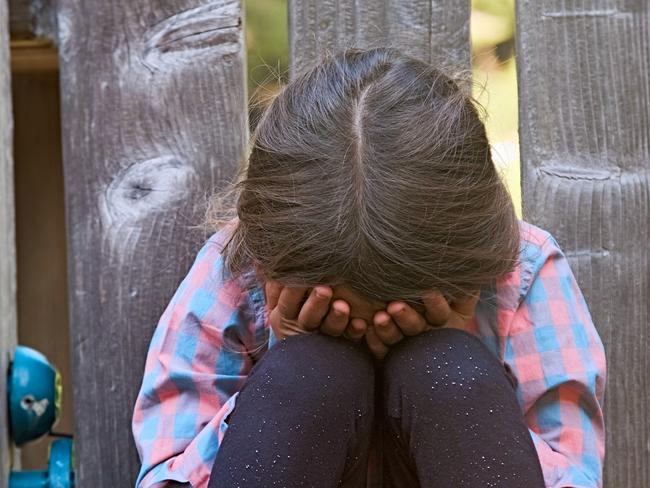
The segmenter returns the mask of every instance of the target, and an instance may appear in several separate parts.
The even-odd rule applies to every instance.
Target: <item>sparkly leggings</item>
[[[364,488],[368,486],[457,488],[466,487],[544,488],[540,465],[511,383],[503,367],[478,339],[460,330],[441,329],[406,338],[393,347],[383,362],[374,361],[363,345],[318,334],[291,337],[274,345],[255,366],[239,395],[211,474],[209,488],[308,487],[327,488],[339,486]]]

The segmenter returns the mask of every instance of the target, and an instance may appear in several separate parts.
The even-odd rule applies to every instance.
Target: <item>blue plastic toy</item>
[[[48,471],[14,471],[10,473],[9,488],[74,488],[73,457],[73,446],[72,439],[56,439],[51,446],[48,467]]]
[[[9,375],[8,388],[10,427],[10,434],[15,444],[19,447],[48,433],[58,417],[60,408],[61,388],[60,374],[49,362],[45,356],[33,349],[17,345]]]
[[[10,435],[14,443],[19,447],[48,433],[59,417],[62,387],[59,372],[41,353],[27,347],[17,345],[8,378],[8,398]],[[74,477],[72,469],[72,439],[67,438],[55,440],[51,445],[47,471],[12,471],[10,475],[9,488],[74,488]]]

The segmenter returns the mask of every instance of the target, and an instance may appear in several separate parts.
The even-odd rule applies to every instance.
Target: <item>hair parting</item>
[[[389,48],[361,49],[349,48],[339,53],[327,55],[313,68],[302,73],[280,90],[263,112],[252,136],[248,160],[231,192],[215,196],[208,221],[213,230],[238,217],[223,251],[226,269],[234,275],[303,286],[346,284],[365,296],[380,300],[418,300],[425,292],[436,288],[449,297],[465,297],[514,269],[518,259],[520,241],[518,225],[511,199],[494,165],[483,122],[479,116],[480,109],[461,80],[454,79],[437,68]]]

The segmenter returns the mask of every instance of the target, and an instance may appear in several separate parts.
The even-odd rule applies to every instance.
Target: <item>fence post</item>
[[[12,448],[9,439],[6,393],[6,381],[9,364],[16,341],[16,274],[13,175],[13,159],[12,155],[13,135],[12,109],[10,83],[8,1],[0,4],[0,487],[7,486],[9,475]]]
[[[76,483],[80,486],[111,487],[133,486],[139,464],[130,432],[132,409],[142,376],[145,354],[155,324],[206,235],[194,226],[201,223],[207,194],[231,177],[244,154],[247,136],[247,119],[242,8],[240,0],[168,2],[145,0],[60,0],[58,6],[63,144],[68,236],[68,265],[74,393]]]
[[[638,488],[650,487],[650,421],[647,414],[650,401],[649,259],[650,203],[650,9],[646,0],[615,0],[604,3],[596,0],[568,3],[545,0],[520,0],[517,11],[520,118],[524,218],[554,233],[567,254],[606,347],[609,371],[606,396],[607,452],[604,486]]]
[[[470,51],[469,34],[470,4],[469,0],[410,0],[406,2],[399,0],[370,0],[363,2],[351,0],[289,0],[289,37],[292,77],[299,70],[304,70],[313,65],[325,50],[334,51],[343,47],[351,46],[365,48],[388,45],[399,48],[406,53],[426,61],[442,62],[469,70]]]

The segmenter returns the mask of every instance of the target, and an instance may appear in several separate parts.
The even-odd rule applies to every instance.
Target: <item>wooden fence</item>
[[[9,366],[10,355],[16,345],[16,276],[16,268],[14,218],[13,174],[12,151],[12,126],[9,61],[9,33],[5,26],[8,22],[7,2],[0,1],[0,395],[4,396],[7,390],[6,381],[7,377],[6,372]],[[9,468],[11,457],[7,420],[7,403],[3,397],[0,401],[0,487],[7,486]]]
[[[525,0],[518,3],[518,68],[524,217],[553,233],[567,254],[606,347],[609,368],[606,395],[607,455],[605,487],[650,487],[650,336],[650,10],[648,1],[602,1],[560,2],[549,0]]]
[[[68,230],[69,282],[75,409],[75,461],[79,486],[110,487],[132,485],[139,466],[130,431],[130,414],[141,379],[146,349],[159,316],[205,236],[191,227],[201,220],[206,194],[230,179],[244,154],[247,130],[242,3],[238,0],[111,0],[58,0],[57,9]],[[566,251],[606,346],[609,364],[606,416],[608,433],[605,487],[650,487],[650,423],[646,409],[650,401],[649,295],[650,49],[650,8],[646,0],[584,0],[576,3],[553,0],[519,0],[517,10],[521,148],[525,218],[552,232]],[[308,67],[322,51],[350,45],[365,47],[388,43],[429,62],[448,58],[469,69],[469,3],[456,0],[289,0],[291,72]],[[14,324],[9,305],[12,299],[10,153],[0,150],[0,289],[2,353],[11,345]],[[6,103],[6,32],[0,31],[0,141],[6,144],[11,125]],[[6,476],[6,456],[0,476]],[[0,4],[0,21],[7,15]]]

